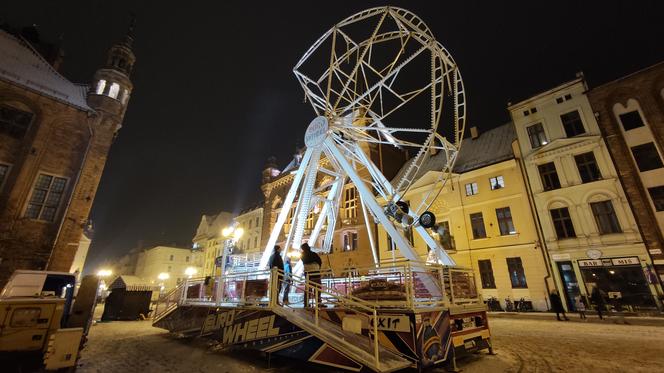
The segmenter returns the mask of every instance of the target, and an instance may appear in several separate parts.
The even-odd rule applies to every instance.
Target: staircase
[[[379,358],[377,362],[373,353],[374,348],[374,344],[373,340],[366,336],[343,330],[340,325],[334,323],[319,317],[318,324],[312,310],[304,309],[300,309],[276,306],[272,309],[274,313],[280,316],[336,349],[351,359],[377,372],[391,372],[410,367],[412,362],[389,350],[381,346],[378,347],[378,354]]]
[[[155,310],[153,316],[153,325],[155,324],[168,315],[177,308],[183,292],[183,288],[186,283],[186,281],[179,284],[178,286],[167,293],[160,297],[156,305]]]

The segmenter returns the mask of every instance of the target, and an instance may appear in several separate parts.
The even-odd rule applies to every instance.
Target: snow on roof
[[[454,173],[462,173],[513,158],[512,142],[517,138],[513,124],[510,122],[482,133],[476,139],[466,138],[463,140],[461,148],[453,169]],[[422,167],[418,170],[415,180],[420,178],[430,171],[440,171],[446,166],[446,159],[445,152],[440,151],[435,155],[424,160]],[[412,159],[405,163],[398,173],[392,180],[392,184],[396,185],[403,176],[408,167],[413,160]]]
[[[88,111],[94,111],[87,105],[86,98],[88,89],[87,85],[74,84],[61,75],[37,52],[31,47],[29,43],[12,35],[6,31],[0,30],[0,79],[5,80],[40,93],[80,109]]]
[[[136,276],[126,275],[121,275],[114,280],[108,287],[110,290],[117,289],[124,289],[127,291],[156,291],[158,288],[158,286],[150,284],[147,282]]]

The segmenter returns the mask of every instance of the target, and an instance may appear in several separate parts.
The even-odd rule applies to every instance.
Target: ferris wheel
[[[312,106],[316,116],[309,125],[305,134],[306,149],[272,231],[260,264],[264,268],[288,218],[289,228],[286,237],[286,248],[297,247],[305,240],[321,251],[329,251],[342,203],[344,185],[351,181],[357,189],[365,223],[369,229],[371,218],[382,226],[406,259],[419,260],[419,256],[404,235],[404,228],[411,228],[418,233],[443,264],[455,263],[426,229],[436,228],[435,217],[428,209],[450,176],[462,142],[466,115],[466,104],[463,84],[459,69],[450,54],[434,37],[423,21],[407,10],[393,7],[377,7],[357,13],[336,24],[316,40],[294,67],[294,73],[304,91],[305,100]],[[392,184],[372,159],[372,150],[377,147],[394,147],[406,152],[412,157]],[[423,165],[435,156],[438,178],[420,200],[409,206],[402,198],[419,176]],[[369,234],[374,260],[378,261],[373,235]],[[312,215],[315,223],[311,229]]]

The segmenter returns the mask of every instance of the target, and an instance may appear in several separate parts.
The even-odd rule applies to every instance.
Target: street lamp
[[[158,277],[159,280],[164,281],[170,278],[170,275],[167,273],[163,272],[159,274]]]
[[[101,269],[97,272],[97,276],[104,278],[107,277],[111,276],[113,272],[109,269]]]
[[[221,263],[220,263],[222,275],[226,273],[226,266],[227,256],[234,246],[235,246],[236,242],[240,240],[244,233],[244,229],[235,225],[231,225],[222,229],[221,234],[225,238],[224,245],[222,252]]]
[[[187,277],[190,278],[192,277],[198,272],[196,268],[192,267],[187,267],[184,272]]]

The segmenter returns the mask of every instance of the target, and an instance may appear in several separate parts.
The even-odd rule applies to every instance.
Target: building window
[[[498,177],[494,177],[490,178],[490,182],[491,190],[495,190],[503,188],[505,187],[503,176],[496,176]]]
[[[343,237],[343,247],[344,251],[353,251],[357,249],[358,240],[358,236],[357,232],[344,232]]]
[[[355,187],[351,185],[351,187],[346,188],[344,194],[345,194],[344,203],[344,217],[347,219],[353,219],[357,217],[357,191]]]
[[[525,273],[522,263],[521,257],[513,257],[511,258],[506,258],[509,274],[511,282],[512,288],[527,288],[527,285]]]
[[[601,180],[602,177],[598,166],[595,158],[593,152],[589,152],[581,154],[574,156],[577,166],[582,182],[586,183],[598,180]]]
[[[592,211],[600,233],[601,234],[621,233],[622,231],[613,207],[610,200],[605,201],[590,203]]]
[[[169,265],[167,268],[167,272],[171,272],[172,268],[173,267]]]
[[[254,237],[254,247],[257,248],[258,248],[258,236]]]
[[[173,261],[174,259],[174,255],[171,254],[169,258],[170,261]]]
[[[527,127],[527,131],[530,142],[532,149],[535,149],[548,143],[543,127],[541,123],[538,123]]]
[[[486,238],[486,232],[484,224],[483,217],[481,212],[477,213],[470,214],[471,226],[472,228],[473,238],[476,239]]]
[[[620,121],[623,127],[624,131],[626,131],[645,126],[640,113],[636,110],[630,112],[624,113],[619,115]]]
[[[257,217],[255,221],[255,225],[257,229],[259,226],[259,218]]]
[[[188,256],[186,256],[185,261],[188,262],[190,261],[190,257]]]
[[[552,161],[538,166],[538,168],[542,182],[544,190],[546,191],[550,190],[559,189],[561,186],[557,173],[555,165]]]
[[[253,220],[249,220],[248,227],[250,230],[252,227]]]
[[[33,118],[33,114],[5,105],[0,105],[0,133],[3,133],[15,138],[19,139],[23,138]]]
[[[106,80],[101,79],[101,80],[98,81],[96,89],[96,94],[100,95],[103,94],[104,90],[106,86]]]
[[[387,236],[387,251],[394,251],[395,249],[395,245],[390,235],[388,233]]]
[[[8,175],[10,166],[5,164],[0,164],[0,190],[1,190],[3,186],[7,176]]]
[[[567,207],[563,207],[565,208],[551,209],[550,211],[556,233],[558,239],[572,238],[576,237],[576,236],[572,221]]]
[[[469,184],[465,184],[466,194],[466,196],[470,196],[475,195],[478,193],[478,187],[477,183],[467,183]]]
[[[450,226],[449,221],[444,221],[440,223],[442,230],[438,232],[439,236],[439,241],[441,245],[445,250],[450,251],[456,251],[455,242],[454,238],[451,234]]]
[[[67,182],[67,179],[44,174],[39,174],[37,181],[34,187],[25,214],[26,218],[35,219],[53,222],[63,196]]]
[[[573,137],[585,133],[582,120],[581,120],[579,112],[577,110],[561,115],[560,117],[567,137]]]
[[[649,193],[652,199],[655,206],[656,211],[664,211],[664,186],[658,186],[656,187],[648,188]]]
[[[632,147],[631,150],[640,171],[643,172],[663,167],[662,161],[653,142],[644,144]]]
[[[504,208],[500,208],[496,209],[496,213],[500,232],[501,235],[508,235],[517,234],[512,220],[511,212],[509,206]]]
[[[496,289],[495,281],[493,273],[491,261],[489,260],[478,260],[478,265],[480,273],[482,288],[487,289]]]
[[[120,87],[118,83],[112,83],[109,90],[108,96],[112,98],[117,99],[119,93]]]

